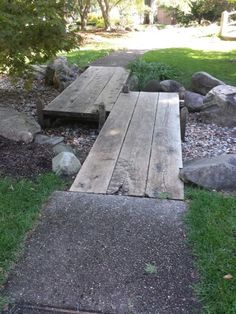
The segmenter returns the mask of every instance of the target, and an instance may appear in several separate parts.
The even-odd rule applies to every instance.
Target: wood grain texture
[[[76,99],[78,93],[82,90],[94,79],[95,75],[99,73],[100,71],[100,67],[90,67],[84,72],[71,84],[59,95],[49,104],[44,108],[44,112],[61,111],[67,111],[67,107]]]
[[[76,93],[76,97],[73,102],[72,102],[67,106],[67,110],[75,112],[88,113],[92,113],[99,108],[94,108],[94,104],[99,96],[106,86],[112,77],[114,73],[114,68],[110,67],[103,67],[99,72],[95,73],[92,80],[90,80],[88,84],[82,89]],[[105,106],[107,105],[104,102]]]
[[[129,75],[129,71],[123,68],[119,67],[113,67],[114,72],[112,77],[95,102],[94,105],[95,108],[92,108],[92,110],[96,109],[100,103],[104,103],[106,108],[106,111],[109,112],[111,111],[115,103],[118,98],[123,86],[127,80]]]
[[[152,148],[146,191],[147,196],[152,197],[167,197],[171,199],[176,199],[180,200],[184,199],[184,186],[182,182],[179,178],[179,169],[182,168],[182,158],[181,141],[180,130],[179,107],[179,102],[178,95],[174,93],[160,93],[157,111]]]
[[[48,105],[43,110],[44,115],[63,115],[67,116],[71,113],[75,118],[84,115],[89,119],[89,115],[91,114],[93,120],[98,110],[98,106],[102,101],[105,105],[106,111],[110,112],[120,93],[123,85],[126,81],[129,75],[129,71],[120,67],[101,67],[91,66],[83,73],[68,87]]]
[[[114,194],[122,191],[122,194],[134,196],[145,196],[146,181],[147,179],[150,155],[152,146],[153,132],[155,121],[158,98],[159,97],[158,93],[143,93],[141,92],[124,142],[108,189],[108,194]]]
[[[113,108],[96,141],[75,180],[70,190],[73,191],[93,193],[106,193],[121,149],[135,107],[138,99],[139,93],[137,92],[126,94],[120,94],[120,96]]]

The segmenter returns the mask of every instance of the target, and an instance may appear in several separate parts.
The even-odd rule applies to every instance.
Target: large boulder
[[[1,136],[10,140],[13,140],[17,142],[23,142],[28,143],[32,142],[36,134],[40,132],[41,128],[39,124],[33,118],[26,115],[17,111],[12,108],[4,107],[0,107],[0,134]]]
[[[68,58],[62,57],[58,57],[53,60],[53,62],[48,65],[46,69],[45,78],[45,84],[50,86],[51,85],[52,85],[56,88],[61,91],[65,89],[68,86],[76,79],[79,69],[75,65],[73,66],[69,66],[67,59]]]
[[[204,95],[205,95],[212,89],[216,86],[220,85],[224,85],[225,83],[212,76],[206,72],[196,72],[192,77],[192,90],[197,93]]]
[[[236,87],[227,85],[221,85],[212,89],[206,96],[204,100],[204,106],[202,107],[200,115],[203,122],[208,123],[214,123],[220,126],[227,127],[236,127]]]
[[[155,80],[151,80],[146,83],[143,89],[143,91],[148,92],[159,92],[161,91],[160,82],[161,81],[157,80],[153,79]]]
[[[180,177],[184,182],[189,183],[195,184],[205,188],[226,191],[236,191],[236,154],[230,154],[228,155],[222,155],[217,157],[200,159],[186,162],[183,169],[180,172]]]
[[[201,111],[201,110],[203,106],[203,101],[205,97],[205,96],[190,91],[186,91],[185,94],[185,106],[188,108],[189,112],[197,112]]]
[[[174,80],[165,80],[160,82],[160,87],[162,92],[178,92],[184,88],[183,85],[182,85],[178,82]]]
[[[73,175],[77,174],[81,167],[81,163],[80,162],[74,154],[70,152],[62,152],[52,159],[52,168],[54,172],[58,175]]]

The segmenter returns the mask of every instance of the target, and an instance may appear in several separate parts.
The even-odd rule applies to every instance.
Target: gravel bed
[[[186,129],[186,136],[185,141],[182,145],[183,153],[183,161],[194,159],[206,157],[212,157],[224,154],[236,153],[236,128],[225,128],[212,124],[205,124],[200,121],[199,113],[189,114],[188,122]]]
[[[198,158],[211,157],[223,154],[236,153],[236,128],[224,128],[211,124],[205,124],[201,122],[199,114],[189,114],[186,132],[186,141],[182,144],[183,154],[183,160],[185,161]],[[14,86],[7,76],[0,76],[0,106],[10,106],[17,110],[33,116],[37,120],[36,103],[39,99],[46,105],[54,99],[60,93],[52,87],[45,87],[43,82],[39,80],[33,82],[31,89],[26,92],[23,87],[24,83],[23,79],[19,81]],[[71,123],[64,124],[60,122],[52,128],[44,130],[43,133],[48,135],[63,136],[66,143],[71,145],[76,151],[82,164],[87,156],[97,137],[98,133],[95,125],[76,123]],[[15,144],[14,151],[17,153],[19,147],[18,161],[21,164],[24,157],[22,150],[21,144]],[[30,157],[39,160],[42,156],[40,149],[34,149],[34,154]],[[9,152],[12,151],[12,142],[9,146]],[[4,143],[5,155],[7,157],[6,146]],[[16,167],[15,160],[12,166]],[[9,169],[12,167],[9,163]],[[37,169],[36,174],[40,171]],[[9,162],[14,159],[9,159]],[[48,162],[46,167],[48,169]],[[50,158],[49,154],[46,155]]]

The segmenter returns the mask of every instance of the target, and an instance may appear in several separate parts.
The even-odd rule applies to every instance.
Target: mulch
[[[16,178],[32,178],[40,174],[51,171],[52,167],[52,161],[53,153],[51,147],[47,145],[41,145],[33,143],[27,144],[11,141],[0,136],[0,177],[8,176]]]

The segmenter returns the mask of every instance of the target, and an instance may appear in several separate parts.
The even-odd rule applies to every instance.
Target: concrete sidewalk
[[[185,242],[185,234],[182,220],[186,210],[184,202],[129,197],[85,194],[68,192],[55,192],[44,210],[41,218],[35,230],[27,241],[23,255],[10,276],[5,288],[4,294],[11,298],[12,302],[16,304],[11,313],[83,313],[83,311],[98,313],[130,313],[134,314],[197,313],[199,309],[199,304],[193,295],[192,286],[196,281],[196,275],[192,262],[192,257]]]

